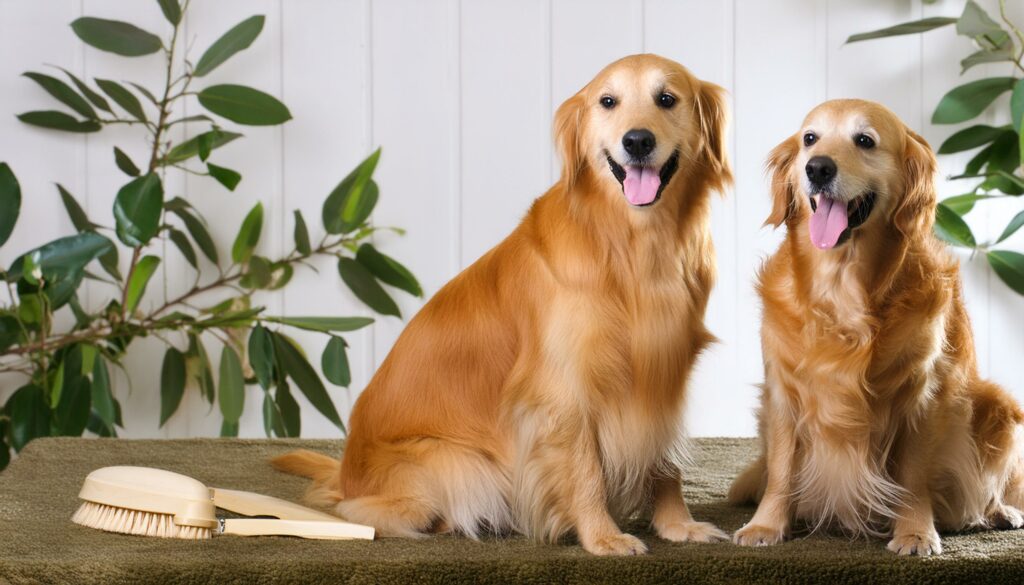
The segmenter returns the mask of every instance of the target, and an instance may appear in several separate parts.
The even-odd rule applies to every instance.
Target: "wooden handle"
[[[222,534],[227,534],[243,536],[292,536],[310,539],[341,540],[359,539],[373,540],[375,531],[372,527],[336,521],[257,519],[224,519]]]
[[[296,520],[329,521],[341,522],[340,518],[288,501],[273,497],[250,492],[215,488],[211,488],[212,495],[215,506],[239,514],[250,516],[271,516],[285,520]]]

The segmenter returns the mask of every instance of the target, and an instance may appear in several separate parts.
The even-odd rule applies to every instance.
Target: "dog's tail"
[[[341,490],[340,471],[341,464],[339,460],[310,450],[300,449],[270,459],[270,463],[274,468],[287,473],[312,479],[313,483],[307,495],[307,500],[314,503],[323,504],[335,504],[344,498]]]

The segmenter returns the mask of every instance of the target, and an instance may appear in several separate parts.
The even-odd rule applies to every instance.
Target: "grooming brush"
[[[223,534],[246,536],[293,536],[315,539],[374,539],[373,527],[347,523],[327,514],[276,498],[237,490],[211,489],[193,478],[165,470],[140,467],[116,466],[98,469],[88,475],[79,496],[84,502],[72,517],[73,522],[89,527],[112,532],[171,538],[204,539]],[[243,515],[272,516],[277,518],[218,518],[215,513],[216,506]]]

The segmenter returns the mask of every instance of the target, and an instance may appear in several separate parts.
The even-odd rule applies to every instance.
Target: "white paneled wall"
[[[550,136],[552,112],[608,62],[634,52],[656,52],[686,64],[699,76],[723,85],[731,92],[734,120],[730,143],[737,179],[735,189],[715,203],[713,228],[721,275],[709,308],[710,329],[723,341],[704,357],[691,386],[689,428],[694,435],[753,435],[753,409],[761,373],[758,331],[760,309],[752,288],[753,273],[782,236],[760,227],[770,208],[761,164],[768,150],[798,128],[803,115],[818,102],[835,96],[881,100],[936,145],[957,128],[926,123],[941,94],[961,81],[958,62],[971,47],[950,28],[915,36],[844,46],[847,35],[925,16],[960,14],[962,0],[923,5],[921,0],[720,0],[194,0],[185,28],[193,59],[226,29],[254,12],[267,15],[266,27],[254,46],[222,66],[210,79],[245,83],[282,97],[295,118],[280,128],[243,128],[246,137],[215,153],[215,161],[244,172],[244,181],[230,194],[207,178],[170,174],[167,193],[187,197],[212,220],[215,240],[226,250],[244,214],[258,200],[265,202],[267,219],[260,251],[271,257],[291,249],[292,209],[301,208],[311,227],[317,226],[321,201],[338,180],[377,145],[385,147],[377,175],[383,193],[374,222],[407,228],[408,236],[378,235],[376,245],[408,264],[420,279],[428,296],[512,230],[533,199],[555,180],[558,167]],[[124,178],[112,164],[111,147],[115,144],[141,159],[145,146],[141,137],[127,128],[81,137],[29,128],[13,118],[16,113],[53,106],[44,92],[19,74],[57,63],[80,75],[161,83],[157,58],[125,59],[83,47],[66,25],[82,14],[127,20],[155,31],[166,27],[156,3],[139,0],[0,1],[0,159],[10,164],[22,182],[26,202],[13,240],[0,251],[0,263],[7,265],[21,251],[72,231],[52,183],[60,182],[83,201],[93,220],[109,223],[113,197]],[[1024,398],[1024,302],[993,277],[983,260],[963,258],[964,280],[983,371]],[[158,431],[158,371],[163,348],[159,341],[141,340],[128,363],[134,387],[121,375],[115,392],[125,404],[128,437],[215,435],[221,422],[196,393],[188,394],[178,415]],[[344,290],[332,264],[323,263],[319,274],[302,269],[288,289],[259,299],[273,314],[367,314]],[[381,318],[373,328],[351,335],[352,390],[332,390],[344,417],[404,326],[399,319]],[[162,287],[150,287],[154,300],[189,287],[196,274],[170,249]],[[969,220],[983,236],[1000,229],[1016,201],[979,207]],[[334,437],[338,431],[303,401],[303,434]],[[257,390],[251,389],[241,433],[262,436]],[[324,345],[322,336],[295,334],[314,357]],[[1003,66],[976,67],[966,79],[1006,73]],[[398,293],[403,313],[412,316],[422,302]],[[5,399],[18,381],[0,377],[0,399]],[[966,157],[943,157],[945,173],[956,170]],[[942,195],[962,193],[963,185],[943,183]],[[1011,3],[1018,22],[1024,22],[1024,4]],[[98,302],[105,290],[90,284],[90,297]],[[1020,233],[1005,246],[1022,249],[1024,238]]]

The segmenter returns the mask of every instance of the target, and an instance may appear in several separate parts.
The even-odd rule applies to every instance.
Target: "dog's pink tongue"
[[[820,249],[829,249],[835,246],[842,233],[848,227],[847,202],[838,201],[822,196],[817,203],[817,207],[809,222],[810,237],[814,245]]]
[[[628,201],[634,205],[647,205],[654,201],[657,195],[661,180],[658,171],[652,168],[635,166],[626,166],[626,176],[623,182],[624,193]]]

